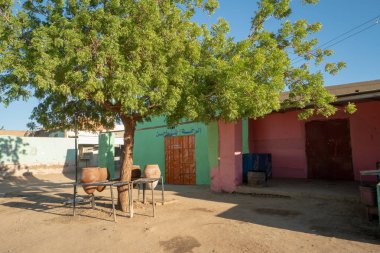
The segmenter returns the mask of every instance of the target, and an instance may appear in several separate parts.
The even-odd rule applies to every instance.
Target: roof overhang
[[[380,101],[380,80],[373,80],[371,81],[360,82],[345,84],[329,86],[324,87],[332,94],[337,98],[335,102],[331,103],[334,105],[339,105],[344,104],[350,102],[357,102],[376,101]],[[283,92],[280,96],[280,101],[282,102],[288,98],[289,92]],[[296,110],[300,108],[292,107],[282,108],[280,111]],[[311,106],[306,107],[312,107]]]

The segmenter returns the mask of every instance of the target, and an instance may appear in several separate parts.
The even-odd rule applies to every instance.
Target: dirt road
[[[61,204],[71,197],[72,188],[61,184],[70,179],[54,176],[41,176],[43,177],[0,181],[0,252],[70,252],[171,252],[175,253],[198,252],[380,252],[379,228],[376,223],[367,223],[358,203],[340,202],[308,198],[281,198],[277,197],[211,193],[207,187],[193,186],[167,186],[165,205],[157,205],[155,218],[151,217],[151,206],[147,204],[135,203],[135,218],[128,218],[128,214],[118,213],[118,222],[114,224],[110,211],[109,191],[107,190],[98,195],[96,209],[91,209],[89,204],[80,205],[77,211],[78,216],[72,217],[72,208]],[[161,200],[158,190],[155,199]],[[79,194],[85,196],[81,188]]]

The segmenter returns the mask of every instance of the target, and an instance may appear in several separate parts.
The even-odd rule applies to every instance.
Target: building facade
[[[162,118],[138,125],[135,136],[134,162],[142,168],[147,164],[158,164],[167,183],[182,184],[210,184],[211,190],[233,192],[237,185],[242,184],[242,153],[270,153],[272,157],[273,178],[288,178],[342,180],[360,180],[360,170],[368,170],[375,169],[377,163],[380,159],[380,80],[326,87],[330,92],[338,97],[334,104],[338,109],[337,113],[330,118],[314,117],[304,121],[298,119],[299,110],[293,109],[274,113],[258,119],[240,120],[234,123],[214,122],[207,125],[201,123],[185,122],[173,128],[168,128]],[[353,114],[349,114],[344,111],[344,107],[349,102],[356,103],[357,111]],[[286,92],[281,98],[286,98]]]
[[[163,117],[159,117],[150,122],[146,122],[142,124],[138,124],[136,128],[134,146],[134,164],[139,165],[142,169],[148,164],[158,164],[161,170],[161,174],[165,179],[167,183],[180,184],[210,184],[210,168],[209,157],[208,134],[208,126],[202,123],[188,122],[184,122],[172,128],[168,128]]]
[[[298,110],[292,110],[270,114],[260,119],[249,119],[249,147],[251,152],[258,153],[272,153],[273,178],[299,178],[341,180],[360,180],[360,170],[372,170],[376,168],[376,163],[380,161],[380,81],[374,81],[328,87],[337,97],[336,105],[338,112],[330,118],[314,117],[305,121],[297,120]],[[356,112],[350,115],[344,112],[344,105],[347,101],[354,102],[357,108]]]

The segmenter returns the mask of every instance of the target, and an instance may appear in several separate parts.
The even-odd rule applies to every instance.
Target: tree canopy
[[[32,92],[41,102],[33,113],[33,117],[46,128],[69,128],[72,124],[71,117],[77,109],[88,122],[82,126],[88,128],[100,125],[111,127],[121,115],[133,116],[137,121],[158,115],[165,115],[171,123],[183,118],[204,121],[220,118],[231,121],[244,117],[259,117],[281,108],[279,93],[289,89],[289,98],[285,103],[300,108],[313,104],[311,108],[303,112],[303,117],[316,113],[329,116],[336,110],[329,104],[335,99],[323,88],[323,76],[321,72],[311,73],[309,64],[320,64],[325,57],[331,54],[331,50],[316,49],[318,40],[309,36],[321,29],[321,23],[310,24],[305,20],[298,20],[292,23],[286,19],[291,13],[290,0],[261,0],[252,21],[250,35],[245,40],[237,41],[228,36],[229,28],[227,21],[221,19],[211,27],[191,21],[196,11],[204,11],[210,15],[218,5],[218,1],[186,0],[143,0],[139,1],[99,0],[66,1],[62,0],[34,1],[23,1],[19,8],[14,9],[12,0],[7,0],[0,5],[1,15],[0,70],[1,102],[8,103],[15,99],[28,96]],[[265,22],[270,16],[282,23],[277,31],[265,30]],[[300,66],[292,66],[291,55],[303,57],[308,62]],[[325,66],[326,71],[334,73],[345,65],[329,63]],[[316,3],[310,0],[303,2]]]

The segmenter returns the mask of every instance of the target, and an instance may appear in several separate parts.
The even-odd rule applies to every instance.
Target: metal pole
[[[155,204],[154,197],[154,193],[153,180],[150,184],[152,197],[152,201],[153,213],[153,217],[155,217]]]
[[[133,205],[133,184],[132,182],[128,184],[129,194],[129,204],[130,218],[133,218],[134,214]]]
[[[113,212],[114,222],[116,222],[116,217],[115,206],[114,202],[113,189],[111,184],[110,186],[110,191],[111,195],[112,207]]]
[[[95,207],[95,198],[94,194],[91,194],[91,206],[93,210]]]
[[[162,200],[162,204],[163,206],[165,201],[164,200],[164,188],[163,177],[161,177],[161,186]]]
[[[75,183],[79,182],[78,181],[78,145],[77,141],[78,137],[77,120],[77,111],[75,111],[74,123],[75,131]]]
[[[143,185],[143,202],[145,205],[146,201],[146,197],[145,193],[146,187],[146,182],[144,182]]]
[[[74,119],[75,137],[75,178],[73,202],[73,216],[75,216],[76,212],[76,198],[77,192],[78,174],[78,168],[77,145],[77,112],[75,111]]]
[[[137,201],[139,202],[140,192],[140,185],[141,184],[137,183],[138,191],[138,197]]]
[[[73,216],[77,215],[76,214],[76,200],[75,202],[76,198],[76,190],[77,186],[75,182],[74,186],[73,201]]]

